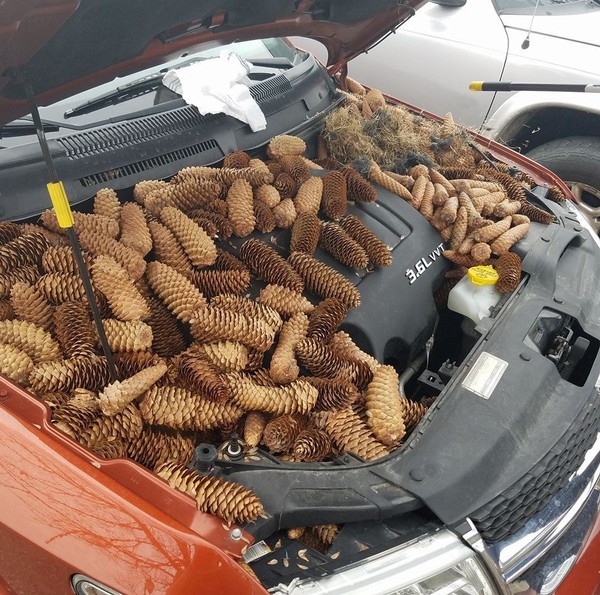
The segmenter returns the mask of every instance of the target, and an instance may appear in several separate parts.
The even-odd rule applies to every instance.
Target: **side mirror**
[[[431,0],[431,2],[440,5],[450,7],[460,7],[465,5],[467,0]]]

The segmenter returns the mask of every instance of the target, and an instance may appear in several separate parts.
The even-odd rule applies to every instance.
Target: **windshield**
[[[533,15],[535,13],[539,15],[564,14],[573,14],[585,11],[589,9],[591,5],[597,5],[600,0],[502,0],[493,0],[498,13],[503,14],[516,14]],[[547,10],[552,8],[556,10]]]

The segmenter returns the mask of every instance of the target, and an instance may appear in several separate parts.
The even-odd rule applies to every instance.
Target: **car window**
[[[541,9],[545,9],[546,15],[548,8],[563,9],[568,6],[569,13],[574,9],[578,9],[585,10],[590,4],[590,0],[498,0],[492,0],[495,6],[497,11],[502,14],[533,14],[537,7],[537,14],[542,14]]]

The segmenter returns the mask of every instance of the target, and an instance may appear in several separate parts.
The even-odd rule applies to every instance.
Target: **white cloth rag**
[[[247,86],[238,82],[251,71],[252,65],[233,51],[224,51],[219,58],[214,58],[201,61],[182,68],[169,70],[162,79],[162,83],[173,91],[181,95],[187,103],[196,106],[202,115],[209,113],[224,113],[247,123],[254,132],[266,129],[266,119],[257,102],[253,99]]]

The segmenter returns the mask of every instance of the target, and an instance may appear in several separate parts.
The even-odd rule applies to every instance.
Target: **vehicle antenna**
[[[530,35],[533,25],[534,20],[536,15],[540,0],[536,0],[536,2],[530,23],[526,38],[524,40],[521,45],[521,48],[524,50],[528,48],[530,44]]]

